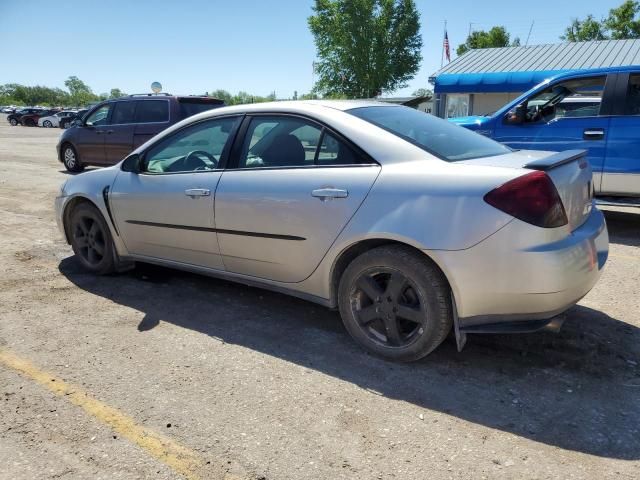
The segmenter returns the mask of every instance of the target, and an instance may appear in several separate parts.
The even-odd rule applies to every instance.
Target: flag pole
[[[441,62],[441,68],[443,68],[444,60],[444,48],[445,50],[444,41],[446,33],[447,25],[447,20],[445,20],[444,23],[444,29],[442,43]]]

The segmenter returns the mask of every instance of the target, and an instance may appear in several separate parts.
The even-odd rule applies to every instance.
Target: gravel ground
[[[53,198],[67,174],[56,158],[54,147],[61,130],[9,126],[0,115],[0,349],[6,349],[134,419],[139,425],[164,435],[201,456],[204,466],[197,474],[200,478],[221,478],[225,471],[246,479],[328,479],[611,478],[640,479],[640,212],[607,211],[612,253],[600,283],[571,313],[560,334],[470,336],[466,350],[459,354],[450,340],[423,361],[409,365],[390,364],[363,353],[347,335],[337,314],[309,303],[266,291],[142,264],[128,274],[98,278],[83,273],[54,225]],[[0,363],[0,479],[66,478],[151,479],[182,478],[177,472],[76,405]]]

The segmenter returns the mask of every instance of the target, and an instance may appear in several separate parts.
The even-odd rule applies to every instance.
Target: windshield
[[[450,123],[444,120],[408,107],[362,107],[348,110],[349,113],[382,128],[444,160],[452,162],[476,158],[500,155],[512,152],[509,148],[474,132]]]

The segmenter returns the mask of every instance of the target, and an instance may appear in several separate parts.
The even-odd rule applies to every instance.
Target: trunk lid
[[[504,155],[474,159],[458,162],[460,164],[478,165],[513,168],[544,171],[552,180],[557,190],[567,215],[571,231],[581,226],[586,220],[591,212],[593,195],[592,170],[586,156],[586,150],[570,150],[561,153],[538,151],[519,151]]]

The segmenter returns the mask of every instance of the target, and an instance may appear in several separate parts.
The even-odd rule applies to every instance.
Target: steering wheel
[[[189,170],[203,170],[212,169],[216,168],[218,164],[218,160],[212,155],[205,151],[200,150],[196,150],[188,153],[184,159],[183,163],[185,168]]]

